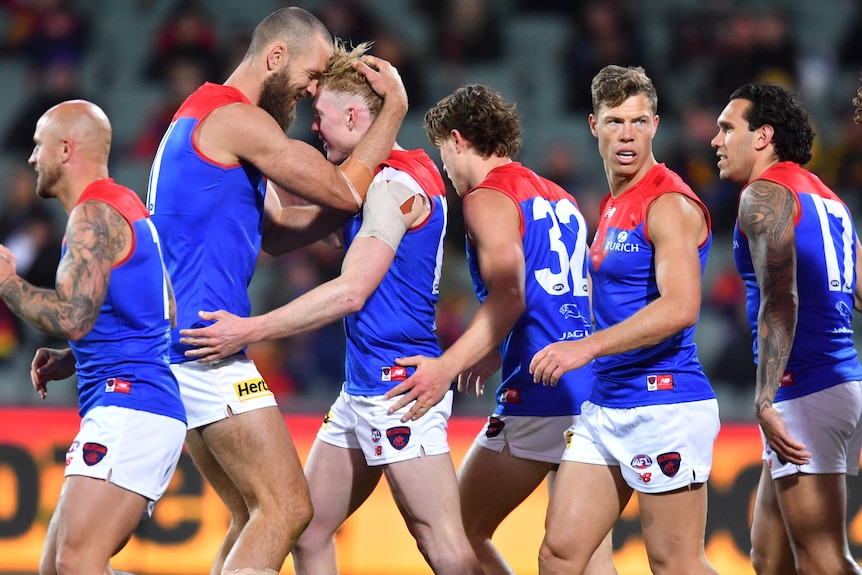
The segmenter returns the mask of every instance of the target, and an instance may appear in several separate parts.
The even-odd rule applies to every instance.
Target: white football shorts
[[[146,512],[150,516],[154,506],[167,489],[182,451],[186,433],[186,425],[177,419],[148,412],[116,406],[97,406],[89,411],[82,420],[80,429],[66,455],[65,476],[84,476],[108,481],[118,486],[141,495],[149,500]]]
[[[851,381],[800,397],[779,402],[773,404],[784,420],[787,431],[794,439],[804,444],[811,455],[810,462],[804,466],[780,461],[778,457],[767,444],[762,430],[761,435],[764,447],[762,458],[770,468],[771,476],[775,479],[799,473],[816,474],[837,474],[858,475],[862,440],[862,384],[857,381]]]
[[[647,493],[662,493],[707,481],[711,469],[714,443],[720,428],[717,399],[620,409],[601,407],[587,401],[582,405],[579,423],[572,428],[573,433],[571,441],[563,456],[563,460],[619,467],[627,484],[637,491]]]
[[[277,406],[276,398],[269,388],[252,360],[239,353],[226,359],[205,363],[192,361],[174,364],[170,366],[178,382],[187,417],[189,429],[194,429],[228,417],[228,413],[237,414],[271,406]]]
[[[519,458],[556,464],[560,462],[567,443],[567,436],[571,427],[577,423],[579,415],[571,415],[547,417],[533,416],[517,416],[496,414],[489,417],[485,425],[474,441],[480,446],[499,453],[508,445],[510,454]]]
[[[350,395],[343,389],[326,416],[317,435],[318,439],[334,446],[349,449],[361,449],[369,466],[383,465],[420,457],[442,454],[450,451],[447,436],[448,420],[452,411],[453,391],[449,390],[441,401],[430,409],[418,420],[401,423],[401,419],[410,409],[411,403],[391,415],[387,411],[397,398],[387,399],[382,396],[362,396]]]

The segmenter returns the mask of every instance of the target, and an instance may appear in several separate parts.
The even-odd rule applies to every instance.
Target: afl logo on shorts
[[[107,447],[97,443],[88,442],[83,445],[83,459],[86,465],[91,466],[98,464],[105,456],[107,452]]]
[[[380,441],[382,435],[379,429],[375,428],[371,428],[371,436],[372,442],[376,443]]]
[[[386,432],[386,436],[393,448],[397,450],[401,450],[406,447],[409,442],[411,430],[408,426],[400,426],[387,429]]]
[[[652,460],[649,455],[643,454],[639,454],[632,459],[630,464],[632,468],[641,470],[650,467],[652,464]]]
[[[494,416],[489,416],[487,425],[485,433],[486,437],[491,438],[498,436],[502,431],[505,425],[505,422]]]
[[[678,473],[681,461],[681,456],[679,452],[667,452],[669,453],[664,453],[657,456],[657,462],[663,474],[672,478]]]

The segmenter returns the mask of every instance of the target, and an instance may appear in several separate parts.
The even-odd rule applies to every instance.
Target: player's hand
[[[804,465],[810,463],[811,453],[806,450],[806,446],[792,438],[787,431],[785,424],[781,415],[774,407],[770,405],[761,409],[757,414],[757,420],[766,437],[767,443],[777,455],[781,461],[787,462],[797,465]]]
[[[185,351],[185,356],[191,358],[197,358],[198,362],[203,363],[225,358],[235,354],[253,341],[252,334],[253,330],[248,318],[243,318],[223,310],[212,312],[202,311],[198,313],[200,319],[216,322],[203,328],[189,328],[180,330],[180,343],[187,345],[195,346],[195,348]]]
[[[0,284],[8,277],[16,275],[16,260],[14,254],[4,245],[0,244]]]
[[[400,396],[396,402],[387,410],[391,415],[413,401],[413,405],[400,421],[405,422],[418,419],[426,414],[428,410],[442,400],[446,393],[450,389],[453,378],[442,359],[423,356],[413,356],[405,358],[396,358],[396,365],[407,367],[412,366],[416,367],[414,374],[386,393],[384,398],[389,399]]]
[[[555,386],[565,373],[588,364],[593,358],[587,352],[584,338],[580,340],[558,342],[550,344],[535,354],[531,361],[529,370],[533,377],[534,384],[540,382],[544,385]]]
[[[501,366],[501,356],[498,350],[494,350],[470,368],[457,376],[457,391],[469,393],[475,392],[476,397],[482,398],[484,391],[484,387],[487,381]]]
[[[401,78],[396,68],[388,61],[370,55],[362,56],[360,61],[355,64],[355,68],[364,74],[373,90],[388,104],[392,103],[401,104],[406,115],[408,104],[408,97]]]
[[[61,380],[72,376],[75,372],[75,359],[70,349],[43,348],[38,348],[31,363],[30,375],[33,386],[42,399],[47,399],[47,383],[52,380]]]

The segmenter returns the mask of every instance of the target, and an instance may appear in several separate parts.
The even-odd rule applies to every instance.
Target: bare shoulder
[[[288,146],[290,141],[269,113],[255,105],[240,102],[224,105],[214,110],[203,120],[196,135],[196,144],[203,154],[216,161],[227,164],[243,160],[254,162],[262,154],[272,153],[276,149],[282,149]]]
[[[742,192],[740,197],[738,214],[740,227],[745,234],[751,236],[772,229],[785,229],[793,224],[797,209],[794,195],[784,186],[774,182],[763,180],[755,180],[746,186]]]

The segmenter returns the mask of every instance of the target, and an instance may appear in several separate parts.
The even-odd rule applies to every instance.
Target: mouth
[[[623,150],[616,152],[616,156],[621,163],[630,163],[634,161],[637,155],[635,152],[628,150]]]

